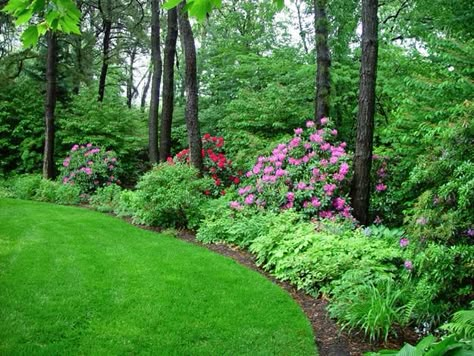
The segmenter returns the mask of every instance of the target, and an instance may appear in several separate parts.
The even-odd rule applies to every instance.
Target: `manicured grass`
[[[212,252],[165,235],[160,235],[139,229],[113,217],[79,208],[59,206],[42,203],[2,199],[0,203],[0,354],[28,354],[63,355],[70,354],[243,355],[310,355],[316,353],[310,324],[295,302],[282,290],[258,274]]]

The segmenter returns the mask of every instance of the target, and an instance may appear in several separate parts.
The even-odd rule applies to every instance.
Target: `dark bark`
[[[354,217],[362,224],[367,225],[369,222],[369,212],[370,190],[371,185],[370,176],[372,161],[373,138],[374,132],[375,95],[378,48],[378,19],[377,14],[378,0],[362,0],[362,39],[361,43],[362,49],[360,76],[359,103],[359,109],[357,121],[357,127],[356,142],[354,158],[354,174],[351,191],[353,211]]]
[[[127,94],[127,105],[130,109],[132,105],[132,101],[135,94],[134,79],[134,68],[135,60],[137,52],[137,44],[135,43],[130,54],[130,62],[128,72],[128,77],[126,90]]]
[[[326,12],[327,0],[314,0],[315,20],[316,53],[317,61],[316,86],[315,111],[315,121],[318,122],[323,117],[329,117],[330,79],[330,68],[331,62],[330,57],[330,53],[328,45],[328,28],[329,24]]]
[[[202,146],[200,130],[198,118],[198,90],[197,73],[196,52],[193,32],[189,21],[187,12],[183,10],[185,2],[183,2],[178,6],[179,16],[179,29],[182,39],[184,47],[185,67],[185,80],[186,102],[185,115],[188,137],[191,164],[201,172],[203,171]]]
[[[104,31],[103,46],[103,54],[101,71],[99,81],[98,102],[102,102],[104,98],[106,81],[109,63],[110,55],[111,32],[112,26],[112,22],[104,17],[103,24]]]
[[[162,114],[160,136],[160,161],[165,161],[171,154],[171,132],[174,103],[174,61],[176,53],[176,45],[178,33],[177,22],[177,10],[175,8],[168,11],[168,17],[167,22],[168,30],[165,44],[163,80],[163,95]]]
[[[73,38],[75,58],[75,69],[76,73],[74,75],[73,84],[73,88],[72,90],[73,94],[78,95],[80,91],[81,79],[83,72],[83,64],[82,41],[82,36],[74,36]],[[82,0],[78,0],[76,3],[78,9],[82,12]],[[83,27],[82,26],[82,16],[79,23],[79,28]]]
[[[141,101],[140,107],[142,112],[144,112],[146,104],[146,100],[150,85],[152,73],[152,71],[150,68],[147,72],[147,78],[142,92]]]
[[[47,35],[47,48],[46,71],[46,85],[45,108],[45,139],[43,161],[43,177],[47,179],[53,179],[55,175],[54,158],[55,120],[56,92],[56,77],[57,55],[57,41],[56,36],[53,32],[49,31]]]
[[[159,158],[158,149],[158,114],[159,108],[160,90],[162,71],[162,66],[160,42],[160,0],[151,0],[151,6],[152,12],[151,25],[152,29],[151,32],[151,56],[152,66],[151,93],[149,117],[149,159],[152,164],[157,163]]]

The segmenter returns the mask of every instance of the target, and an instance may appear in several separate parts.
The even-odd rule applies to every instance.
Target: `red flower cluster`
[[[206,191],[205,194],[217,196],[218,195],[225,195],[225,191],[224,188],[229,186],[232,184],[240,184],[240,179],[237,173],[235,173],[232,167],[232,161],[227,158],[223,150],[224,142],[223,137],[210,136],[207,132],[202,138],[202,142],[203,146],[202,153],[204,168],[205,172],[214,180],[215,188],[211,191]],[[189,149],[184,149],[177,154],[174,158],[175,162],[189,163]]]

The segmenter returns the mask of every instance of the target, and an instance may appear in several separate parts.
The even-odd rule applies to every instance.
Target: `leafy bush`
[[[454,170],[452,178],[446,183],[441,185],[433,190],[428,190],[421,194],[416,203],[408,219],[409,229],[412,234],[420,238],[451,244],[469,240],[474,236],[474,222],[472,219],[474,208],[474,163],[468,162],[464,162]]]
[[[137,209],[135,206],[137,206],[137,195],[135,191],[127,190],[123,190],[118,197],[114,200],[114,208],[113,212],[120,217],[132,217]]]
[[[142,177],[137,185],[136,195],[132,198],[133,214],[133,218],[134,222],[147,225],[154,225],[164,227],[196,227],[203,217],[201,209],[206,200],[205,191],[211,189],[212,184],[212,180],[204,178],[199,178],[197,170],[189,165],[164,163],[156,166]]]
[[[317,129],[314,122],[310,121],[306,123],[307,130],[300,128],[295,129],[295,136],[286,144],[280,144],[272,152],[270,157],[259,156],[256,165],[245,175],[249,178],[238,192],[241,196],[240,201],[234,203],[233,208],[239,208],[243,205],[251,206],[256,205],[272,211],[294,208],[309,217],[331,218],[335,216],[346,218],[351,218],[350,208],[347,196],[348,192],[349,158],[345,151],[346,143],[334,143],[338,131],[328,126],[329,120],[323,117],[322,122],[325,126],[321,129]]]
[[[58,182],[44,179],[42,179],[32,199],[35,200],[54,203],[64,205],[78,205],[81,201],[80,195],[81,193],[79,187],[69,185],[65,185]]]
[[[94,195],[91,196],[89,200],[90,205],[97,210],[103,212],[112,212],[117,210],[119,203],[122,190],[119,185],[114,184],[105,187],[99,188],[95,191]]]
[[[38,175],[22,175],[20,176],[16,176],[5,181],[3,184],[6,197],[11,197],[19,199],[32,200],[54,203],[65,205],[74,205],[80,203],[80,190],[78,187],[70,186],[66,186],[58,182],[44,179]]]
[[[413,268],[411,272],[410,288],[418,300],[417,305],[413,312],[417,321],[425,321],[434,326],[445,320],[448,315],[457,309],[465,306],[472,296],[473,291],[472,280],[474,280],[474,246],[470,245],[446,246],[433,243],[429,243],[428,246],[413,250]]]
[[[355,288],[345,289],[343,294],[338,295],[339,290],[334,292],[334,298],[328,308],[332,317],[336,317],[345,329],[347,326],[349,329],[360,328],[369,336],[370,340],[375,340],[383,337],[386,340],[393,325],[401,320],[403,313],[404,306],[400,306],[402,291],[389,279],[385,279],[376,284],[370,283],[358,284]]]
[[[373,356],[386,355],[399,356],[412,355],[419,356],[458,355],[472,355],[474,352],[474,310],[461,310],[453,314],[451,322],[441,327],[451,333],[444,337],[439,342],[433,335],[429,335],[424,338],[415,346],[406,343],[401,350],[383,350],[379,352],[370,352],[365,354],[365,356]],[[470,304],[474,305],[474,302]]]
[[[203,148],[202,152],[204,169],[206,174],[210,176],[214,181],[214,185],[211,190],[204,193],[211,194],[214,196],[225,195],[225,188],[233,184],[240,184],[240,179],[238,175],[234,170],[232,166],[232,161],[227,158],[224,152],[224,139],[221,137],[216,137],[206,133],[202,138],[202,142]],[[184,149],[175,156],[174,161],[181,163],[189,163],[189,149]]]
[[[9,184],[10,185],[10,189],[14,197],[20,199],[31,200],[35,195],[37,190],[43,178],[39,175],[23,175],[17,176],[12,178]]]
[[[62,149],[60,153],[65,154],[72,145],[79,142],[92,142],[101,147],[107,147],[115,152],[117,160],[121,163],[122,179],[129,183],[135,183],[139,176],[147,167],[143,161],[147,162],[146,153],[147,138],[146,125],[146,115],[135,108],[128,108],[124,98],[121,94],[119,86],[109,86],[105,97],[102,103],[97,102],[96,84],[82,88],[79,94],[73,96],[67,105],[58,105],[57,115],[58,126],[57,141],[63,145],[57,148]]]
[[[89,143],[84,145],[75,144],[71,149],[70,153],[63,161],[61,172],[61,177],[63,184],[73,185],[78,186],[83,194],[88,194],[94,192],[97,188],[114,183],[121,184],[117,176],[120,173],[116,156],[112,151],[107,151],[103,148]]]

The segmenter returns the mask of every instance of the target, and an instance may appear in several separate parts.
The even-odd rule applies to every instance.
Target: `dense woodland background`
[[[120,164],[121,187],[143,189],[153,182],[141,177],[156,163],[165,161],[188,147],[191,164],[204,171],[201,136],[224,138],[226,157],[232,161],[235,185],[245,178],[244,173],[255,168],[257,156],[268,156],[279,143],[290,140],[296,128],[305,127],[306,120],[313,120],[320,129],[321,118],[328,117],[338,139],[352,158],[352,180],[345,193],[351,196],[354,216],[366,226],[374,222],[395,228],[403,227],[413,240],[434,242],[440,248],[419,265],[429,269],[444,258],[451,267],[459,261],[460,270],[447,279],[420,273],[412,286],[419,297],[428,293],[432,298],[413,318],[419,322],[431,314],[434,326],[472,299],[472,287],[467,288],[472,261],[474,198],[474,106],[474,2],[467,0],[365,0],[361,3],[351,0],[294,0],[281,9],[272,1],[247,1],[227,0],[197,20],[188,14],[182,2],[163,7],[159,0],[77,0],[80,36],[64,26],[57,32],[46,30],[38,40],[22,26],[21,13],[0,11],[0,175],[6,178],[20,174],[41,173],[48,178],[56,178],[73,145],[90,143],[114,151]],[[449,283],[460,291],[435,303],[441,292],[434,287],[427,292],[430,282],[443,289]],[[171,172],[168,176],[171,191],[179,174]],[[203,239],[211,240],[212,231],[205,230]],[[34,23],[41,13],[27,18]],[[288,222],[295,223],[294,217],[285,215]],[[235,186],[228,195],[238,194]],[[226,206],[230,198],[220,198]],[[8,3],[1,0],[0,9]]]

